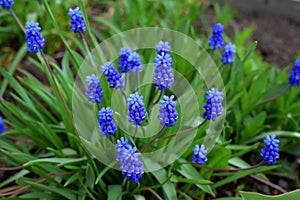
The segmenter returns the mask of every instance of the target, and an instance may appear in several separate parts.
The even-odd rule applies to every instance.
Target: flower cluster
[[[294,66],[292,70],[290,71],[289,76],[288,83],[291,85],[296,86],[300,86],[300,60],[297,60],[294,62]]]
[[[200,165],[204,165],[207,160],[207,155],[206,157],[207,151],[206,152],[205,147],[203,143],[200,147],[197,143],[197,146],[196,144],[193,150],[194,154],[192,160],[195,163],[199,163]]]
[[[101,98],[103,98],[102,89],[100,86],[100,81],[99,77],[94,74],[90,75],[92,76],[87,76],[85,80],[86,84],[87,84],[86,97],[87,99],[93,103],[101,104]]]
[[[37,53],[41,50],[42,50],[45,44],[45,40],[41,33],[40,34],[41,29],[38,23],[31,21],[33,22],[27,22],[25,26],[26,32],[26,36],[25,34],[26,40],[27,48],[30,53]]]
[[[86,30],[86,26],[85,26],[83,18],[82,13],[79,7],[77,7],[74,9],[70,8],[68,12],[68,15],[71,19],[70,25],[71,23],[70,29],[74,31],[76,33],[81,32]]]
[[[111,88],[123,88],[124,86],[125,80],[122,76],[114,67],[113,63],[109,62],[108,62],[101,66],[100,67],[101,71],[107,78],[108,83],[109,81],[110,87]]]
[[[277,137],[274,135],[270,135],[272,136],[266,136],[265,140],[264,141],[264,146],[260,154],[261,158],[268,164],[276,164],[276,159],[280,158],[279,157],[279,150],[278,145],[280,141],[274,137]]]
[[[136,184],[141,177],[142,179],[142,174],[144,173],[143,164],[140,159],[141,154],[137,152],[137,148],[132,146],[128,144],[128,139],[124,140],[123,136],[119,141],[118,139],[116,145],[117,151],[117,159],[120,163],[122,167],[122,174],[126,176],[127,180],[133,180]]]
[[[6,131],[3,118],[1,116],[0,119],[0,134]]]
[[[163,96],[163,100],[160,101],[161,106],[159,112],[158,118],[161,122],[162,127],[164,125],[169,127],[173,126],[176,122],[178,118],[178,114],[175,108],[176,104],[176,101],[173,101],[174,96],[172,95],[171,97],[165,96]]]
[[[223,107],[222,103],[223,99],[223,93],[219,91],[215,88],[211,88],[210,90],[206,91],[206,103],[203,108],[205,110],[204,115],[205,118],[206,116],[208,120],[212,120],[215,121],[217,117],[221,116],[222,115]]]
[[[115,132],[117,128],[114,121],[113,116],[113,110],[109,107],[105,108],[102,108],[98,113],[99,122],[98,120],[99,126],[100,131],[103,133],[103,136],[110,135],[114,135]]]
[[[207,44],[213,48],[213,50],[219,49],[223,49],[222,48],[224,44],[223,36],[222,34],[224,30],[224,26],[220,23],[216,23],[218,24],[214,25],[212,35],[209,40],[209,44]]]
[[[229,43],[223,48],[225,49],[223,53],[222,54],[221,61],[224,65],[228,65],[233,63],[234,59],[234,56],[236,52],[236,46],[234,44],[230,43]]]
[[[128,112],[129,122],[131,122],[135,124],[136,125],[141,126],[142,124],[142,122],[145,118],[147,113],[144,107],[143,97],[138,94],[138,92],[131,94],[129,98],[128,99]]]
[[[10,9],[14,3],[14,0],[0,0],[0,6],[3,8]]]
[[[120,57],[119,62],[118,61],[120,71],[126,73],[129,71],[131,72],[142,71],[141,60],[139,54],[135,52],[131,52],[133,51],[131,49],[127,47],[124,47],[120,49],[120,54],[119,52]]]
[[[156,47],[157,55],[154,60],[154,64],[155,68],[154,75],[153,80],[154,78],[155,84],[159,90],[163,90],[171,87],[174,81],[174,78],[172,70],[173,60],[171,56],[169,51],[170,47],[167,42],[164,42],[160,41]]]

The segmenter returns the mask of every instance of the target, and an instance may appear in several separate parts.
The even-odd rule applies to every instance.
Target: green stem
[[[162,133],[165,127],[165,125],[164,125],[152,140],[145,146],[139,151],[142,152],[143,152],[153,144],[156,140]]]
[[[12,9],[11,7],[9,10],[11,14],[21,29],[25,34],[26,32],[26,31],[24,27],[15,13]]]
[[[264,104],[272,101],[280,97],[286,93],[288,92],[291,87],[291,85],[288,86],[288,87],[277,94],[269,98],[263,100],[258,103],[260,104]]]

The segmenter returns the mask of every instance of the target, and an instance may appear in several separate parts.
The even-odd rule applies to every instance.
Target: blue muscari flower
[[[223,53],[221,58],[221,62],[225,65],[228,65],[233,63],[235,54],[236,52],[236,46],[234,44],[230,43],[229,43],[225,46],[224,50],[225,49]]]
[[[154,75],[153,79],[155,83],[155,86],[157,86],[159,90],[163,90],[167,88],[171,88],[172,84],[174,81],[174,76],[172,70],[172,68],[168,67],[167,68],[162,66],[159,66],[155,68]]]
[[[44,45],[45,45],[45,41],[44,37],[40,34],[41,29],[39,25],[40,24],[33,21],[31,22],[27,22],[25,26],[26,32],[25,36],[27,45],[27,48],[30,53],[36,53],[43,49]]]
[[[74,31],[76,33],[81,32],[86,30],[86,26],[85,26],[83,18],[82,13],[79,7],[77,7],[74,9],[70,8],[68,12],[68,16],[70,16],[71,20],[70,25],[71,23],[70,29]]]
[[[198,143],[197,146],[196,144],[193,150],[194,154],[192,160],[195,163],[199,163],[200,165],[204,165],[207,160],[207,155],[206,157],[207,151],[205,150],[205,146],[203,144],[199,147]]]
[[[128,139],[124,140],[123,136],[121,139],[122,140],[118,140],[116,145],[117,149],[117,159],[120,163],[122,167],[122,174],[125,175],[127,180],[133,180],[136,184],[141,177],[142,179],[142,174],[144,173],[143,164],[140,159],[141,154],[137,152],[137,148],[132,146],[128,144]]]
[[[131,122],[135,125],[141,126],[142,124],[142,122],[145,118],[147,113],[144,107],[143,96],[141,96],[137,93],[139,92],[134,92],[136,93],[130,94],[130,96],[128,99],[128,112],[129,122]]]
[[[6,131],[4,121],[2,117],[0,117],[0,134]]]
[[[160,102],[161,106],[159,112],[158,118],[161,122],[162,127],[164,125],[169,127],[173,126],[176,122],[178,118],[178,114],[175,108],[177,102],[175,101],[173,101],[174,95],[170,96],[172,97],[164,96],[163,95],[163,99]]]
[[[264,147],[263,147],[261,152],[260,155],[267,164],[276,164],[276,159],[279,158],[279,150],[278,145],[280,141],[274,137],[277,137],[274,135],[270,135],[272,136],[266,136],[265,140],[264,141]]]
[[[101,98],[103,98],[102,88],[100,86],[100,81],[99,76],[97,76],[94,74],[90,75],[92,76],[87,76],[85,80],[86,84],[87,84],[86,97],[87,99],[93,103],[101,104]]]
[[[108,62],[101,66],[100,67],[101,71],[107,78],[108,83],[109,81],[110,87],[111,88],[123,88],[124,86],[125,79],[121,76],[123,75],[119,73],[114,67],[113,63],[109,62]]]
[[[0,6],[3,8],[10,9],[14,3],[14,0],[0,0]]]
[[[129,48],[128,47],[124,47],[120,49],[120,54],[119,52],[120,57],[119,62],[118,61],[120,71],[126,73],[129,71],[134,72],[138,71],[142,71],[141,61],[140,56],[138,53],[134,52]]]
[[[222,35],[224,28],[222,24],[220,23],[218,23],[214,25],[212,35],[209,40],[209,44],[207,44],[213,48],[213,50],[219,49],[223,49],[222,48],[224,44],[223,36]]]
[[[210,90],[206,91],[206,97],[205,95],[206,101],[206,103],[203,108],[205,110],[204,115],[205,118],[206,116],[208,120],[212,120],[215,121],[217,117],[221,116],[222,115],[223,107],[222,103],[223,97],[223,93],[219,91],[215,88],[211,88]]]
[[[300,86],[300,60],[296,60],[294,63],[294,67],[293,68],[290,72],[289,75],[289,79],[288,83],[291,85],[296,86]]]
[[[103,136],[105,136],[109,134],[113,136],[117,128],[114,121],[113,116],[113,110],[109,107],[106,108],[100,108],[102,109],[98,112],[98,116],[99,120],[98,121],[99,125],[99,129],[103,134]]]
[[[170,49],[170,47],[168,43],[169,42],[165,42],[161,41],[157,44],[156,49],[156,50],[158,54],[165,53],[169,53]]]

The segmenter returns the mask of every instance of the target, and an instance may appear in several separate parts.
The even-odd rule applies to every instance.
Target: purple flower
[[[142,71],[141,61],[140,56],[138,53],[134,52],[129,48],[128,47],[124,47],[120,49],[120,56],[119,63],[118,61],[120,71],[126,73],[129,71],[131,72]]]
[[[212,120],[215,121],[217,117],[221,116],[222,115],[223,107],[222,103],[223,97],[223,93],[219,91],[215,88],[213,88],[207,91],[206,92],[206,103],[203,108],[205,110],[204,115],[205,118],[206,116],[208,120]]]
[[[155,86],[157,86],[159,90],[163,90],[167,88],[171,88],[172,85],[174,81],[174,77],[173,75],[172,68],[166,67],[168,68],[166,68],[162,66],[159,66],[155,68],[154,75],[153,79],[155,83]]]
[[[86,30],[86,26],[85,26],[83,18],[82,13],[79,7],[77,7],[74,9],[70,8],[68,12],[68,16],[70,16],[71,20],[70,25],[71,23],[70,29],[74,31],[76,33],[81,32]]]
[[[176,101],[173,101],[174,96],[172,95],[171,97],[165,96],[163,96],[163,100],[160,101],[161,106],[159,112],[158,118],[161,122],[162,127],[164,125],[169,127],[173,126],[176,122],[178,118],[178,114],[175,108],[176,104]]]
[[[279,150],[278,145],[280,141],[278,139],[277,140],[275,135],[270,135],[272,136],[266,136],[265,140],[264,141],[264,146],[260,154],[261,158],[268,164],[276,164],[276,159],[280,158],[279,157]]]
[[[156,49],[157,53],[159,54],[166,53],[164,54],[169,53],[170,49],[170,47],[168,43],[169,42],[165,42],[161,41],[157,44]]]
[[[291,85],[296,86],[300,86],[300,60],[296,60],[294,63],[294,67],[293,68],[290,72],[289,74],[289,78],[288,83]]]
[[[113,63],[109,62],[108,62],[101,66],[100,67],[101,71],[107,78],[108,83],[109,81],[110,87],[111,88],[123,88],[124,86],[125,80],[122,76],[114,67]]]
[[[86,97],[90,102],[100,104],[103,97],[102,88],[100,86],[100,81],[99,77],[94,74],[90,75],[92,76],[87,76],[85,81],[87,85],[86,96]]]
[[[0,118],[0,134],[6,131],[6,130],[3,118],[1,116]]]
[[[128,112],[129,122],[131,122],[135,124],[136,125],[141,126],[142,124],[142,122],[145,118],[147,113],[144,107],[143,97],[138,94],[138,92],[134,93],[129,95],[131,96],[128,99]]]
[[[14,3],[14,0],[0,0],[0,6],[3,8],[10,9]]]
[[[205,146],[203,144],[199,147],[198,143],[197,146],[196,144],[193,150],[194,154],[192,160],[195,163],[199,163],[200,165],[204,165],[207,160],[207,155],[206,157],[207,151],[205,150]]]
[[[224,50],[225,48],[225,50],[222,55],[221,60],[221,61],[224,65],[228,65],[233,63],[235,54],[236,52],[236,46],[234,44],[230,43],[229,43],[225,46]]]
[[[109,107],[106,108],[102,108],[98,113],[99,121],[98,120],[100,130],[103,134],[103,136],[105,136],[109,134],[113,136],[117,128],[116,127],[113,117],[113,110]]]
[[[222,48],[224,44],[224,42],[222,34],[224,30],[224,28],[222,24],[220,23],[216,23],[218,24],[214,25],[212,35],[209,40],[209,42],[208,46],[210,46],[214,49],[213,50],[219,49],[223,49]]]
[[[41,50],[42,50],[45,44],[45,40],[41,33],[40,34],[41,29],[38,23],[31,21],[33,22],[27,22],[25,26],[26,32],[25,36],[26,40],[27,48],[30,53],[37,53]]]

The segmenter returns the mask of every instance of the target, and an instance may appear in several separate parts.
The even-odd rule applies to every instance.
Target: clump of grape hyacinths
[[[99,129],[103,134],[103,136],[110,135],[114,135],[115,132],[117,128],[114,121],[113,116],[113,110],[109,107],[105,108],[100,108],[102,109],[98,112],[98,116],[99,120],[98,121],[99,125]]]
[[[121,72],[126,73],[130,71],[131,72],[143,71],[142,70],[140,55],[138,53],[134,52],[129,48],[128,47],[124,47],[120,49],[120,54],[119,52],[120,58],[118,63],[119,67],[119,68]]]
[[[124,86],[125,80],[123,76],[114,68],[114,64],[110,62],[108,62],[101,66],[100,67],[101,71],[107,78],[108,83],[109,81],[110,88],[123,88]]]
[[[215,88],[211,88],[210,90],[206,91],[206,97],[205,95],[206,101],[206,103],[203,108],[205,110],[204,115],[208,120],[212,120],[215,121],[217,117],[218,117],[222,115],[223,107],[222,103],[223,99],[223,93],[219,91]]]
[[[266,138],[264,140],[264,146],[260,154],[261,158],[268,164],[276,164],[276,159],[280,158],[279,157],[279,150],[278,145],[280,141],[278,139],[277,140],[275,135],[270,135],[272,136],[266,136]]]
[[[289,74],[288,83],[293,86],[300,86],[300,60],[296,60],[294,63],[294,67],[293,68],[290,72]]]
[[[234,44],[230,43],[228,43],[224,48],[224,52],[222,54],[221,61],[224,65],[228,65],[233,63],[235,54],[236,52],[236,46]]]
[[[164,42],[160,41],[156,47],[157,55],[154,60],[155,71],[154,72],[154,77],[153,77],[155,84],[155,86],[157,86],[159,90],[163,90],[167,88],[171,88],[172,85],[174,81],[174,78],[172,70],[173,60],[169,52],[170,47],[167,42]]]
[[[128,99],[128,112],[129,122],[131,122],[135,125],[140,126],[142,125],[142,122],[145,118],[147,113],[144,107],[143,97],[138,94],[138,92],[136,92],[132,94],[131,93]]]
[[[39,23],[33,21],[31,22],[27,22],[25,26],[26,32],[25,36],[26,38],[26,42],[28,51],[31,53],[37,53],[41,50],[42,50],[45,44],[45,40],[41,33],[40,34],[41,29],[39,25]]]
[[[87,84],[86,97],[90,102],[100,104],[103,97],[102,88],[100,86],[100,81],[99,76],[97,76],[94,74],[90,75],[92,76],[87,76],[85,80],[86,84]]]
[[[6,131],[4,121],[2,117],[0,117],[0,134]]]
[[[144,173],[143,164],[140,159],[141,154],[137,152],[137,148],[132,146],[128,144],[128,139],[125,140],[123,137],[119,140],[118,139],[116,145],[117,151],[117,159],[120,163],[122,167],[122,174],[126,176],[126,179],[130,181],[130,180],[135,182],[136,184],[141,177],[142,179],[142,174]]]
[[[86,26],[85,26],[83,18],[82,13],[79,7],[77,7],[74,9],[70,8],[68,12],[68,15],[71,19],[70,26],[71,24],[70,29],[74,31],[74,33],[76,33],[81,32],[86,30]]]
[[[173,126],[176,122],[178,118],[178,114],[175,108],[176,104],[176,101],[173,101],[174,97],[174,95],[170,96],[172,97],[165,96],[164,95],[162,100],[160,100],[160,102],[161,106],[159,112],[158,119],[162,122],[160,123],[163,127],[164,125],[168,127],[169,127]]]
[[[208,46],[212,47],[214,51],[218,49],[221,50],[224,45],[223,35],[222,35],[224,30],[224,26],[220,23],[218,23],[214,25],[212,35],[209,40]]]
[[[204,165],[207,160],[207,152],[203,143],[200,147],[198,144],[196,144],[193,150],[194,154],[192,160],[195,163],[199,163],[200,165]]]
[[[14,0],[0,0],[0,5],[1,7],[6,9],[10,9],[14,3]]]

